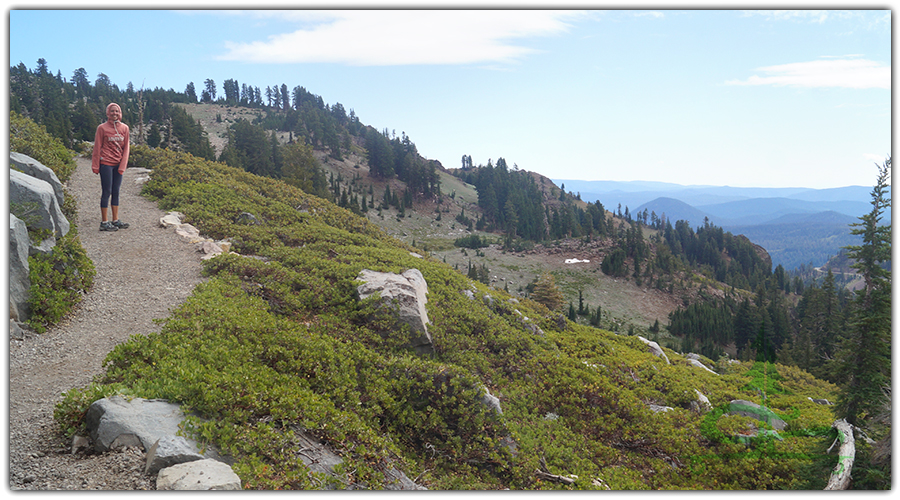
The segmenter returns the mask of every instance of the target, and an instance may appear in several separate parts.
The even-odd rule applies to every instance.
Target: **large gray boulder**
[[[241,480],[229,465],[212,459],[204,459],[176,465],[161,470],[157,478],[157,490],[190,490],[194,491],[223,490],[241,490]]]
[[[61,237],[68,233],[71,226],[62,213],[61,208],[51,185],[47,182],[10,168],[10,204],[16,210],[24,211],[30,214],[24,219],[29,228],[49,230],[51,236],[37,247],[32,247],[31,251],[32,255],[37,251],[50,251],[55,244],[55,238]]]
[[[364,300],[378,293],[384,305],[395,310],[398,322],[408,325],[411,331],[416,335],[408,345],[418,354],[428,354],[434,351],[431,337],[427,330],[428,317],[425,306],[428,290],[426,281],[418,269],[410,269],[401,274],[380,272],[365,269],[360,272],[356,280],[364,282],[356,288],[360,300]]]
[[[64,205],[64,193],[62,184],[53,170],[45,166],[36,160],[24,154],[14,152],[10,152],[10,166],[30,176],[44,181],[50,184],[57,199],[57,202],[60,207]]]
[[[26,320],[29,312],[27,302],[29,295],[30,283],[28,258],[30,249],[30,240],[25,223],[12,214],[9,214],[9,291],[10,319],[21,322]]]
[[[85,415],[86,423],[96,451],[102,453],[123,445],[140,446],[145,450],[149,450],[164,436],[176,436],[184,416],[179,405],[162,400],[149,400],[141,398],[128,399],[117,395],[95,401],[89,408]]]

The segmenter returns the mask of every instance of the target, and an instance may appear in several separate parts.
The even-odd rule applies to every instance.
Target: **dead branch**
[[[535,473],[539,478],[567,485],[571,485],[575,483],[575,479],[563,476],[548,473],[540,470],[536,470]]]
[[[838,452],[838,462],[831,475],[825,490],[846,490],[850,484],[852,466],[855,458],[855,443],[852,426],[844,419],[834,421],[833,426],[838,432],[838,437],[841,443]]]

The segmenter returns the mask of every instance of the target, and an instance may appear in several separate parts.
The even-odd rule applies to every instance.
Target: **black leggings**
[[[113,166],[100,164],[100,168],[99,173],[101,181],[101,195],[100,208],[107,208],[111,199],[112,206],[119,206],[119,192],[123,177],[118,171],[118,166]]]

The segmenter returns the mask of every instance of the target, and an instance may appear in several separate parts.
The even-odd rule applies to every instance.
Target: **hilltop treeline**
[[[105,106],[112,101],[120,104],[123,112],[122,121],[130,125],[134,143],[187,152],[201,158],[220,161],[256,174],[310,187],[315,195],[331,198],[331,192],[324,181],[317,160],[292,163],[286,157],[297,159],[296,151],[288,152],[277,138],[277,132],[289,134],[288,144],[296,143],[326,152],[339,161],[359,144],[368,159],[371,176],[381,180],[397,178],[405,183],[412,197],[433,198],[441,193],[437,162],[424,159],[419,155],[415,145],[405,133],[399,137],[385,129],[381,132],[360,122],[353,109],[347,110],[340,102],[329,106],[322,98],[297,85],[289,92],[286,83],[261,89],[230,78],[223,83],[223,94],[218,94],[216,83],[210,79],[205,80],[199,94],[193,82],[188,83],[184,91],[136,88],[130,81],[123,91],[101,72],[92,84],[84,68],[78,68],[68,80],[58,71],[54,76],[43,57],[31,71],[23,63],[10,67],[10,102],[12,110],[44,126],[51,135],[60,139],[66,147],[77,150],[79,141],[92,141],[98,124],[105,120]],[[178,103],[195,103],[199,102],[258,108],[260,114],[252,121],[241,119],[229,126],[227,147],[217,157],[200,123],[192,119]]]

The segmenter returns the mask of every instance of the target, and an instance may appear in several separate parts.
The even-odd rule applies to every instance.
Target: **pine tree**
[[[891,261],[891,226],[879,226],[885,209],[891,206],[887,193],[891,164],[890,156],[879,169],[877,181],[872,193],[872,210],[860,218],[861,222],[853,224],[852,234],[862,236],[862,245],[847,247],[849,257],[856,262],[853,266],[864,279],[865,286],[858,291],[854,300],[851,324],[840,346],[838,357],[838,376],[844,383],[837,404],[837,413],[855,426],[864,418],[874,416],[887,401],[884,390],[891,387],[891,273],[882,266]]]
[[[552,311],[559,311],[565,303],[563,297],[556,284],[554,276],[548,273],[543,275],[535,282],[533,291],[531,295],[532,299],[544,305]]]
[[[594,327],[599,327],[601,320],[601,306],[598,305],[595,313],[591,314],[589,324]]]

